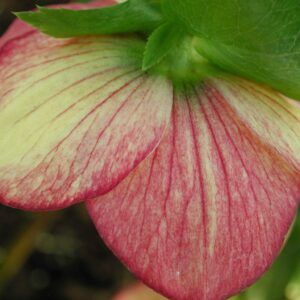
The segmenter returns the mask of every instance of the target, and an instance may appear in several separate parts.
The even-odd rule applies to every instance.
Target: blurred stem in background
[[[24,228],[22,230],[20,233],[13,241],[7,252],[7,255],[4,260],[0,270],[0,297],[6,286],[22,268],[26,262],[28,258],[32,253],[35,249],[36,242],[38,238],[43,232],[48,231],[59,217],[61,213],[57,212],[50,213],[42,213],[36,214],[32,222]]]

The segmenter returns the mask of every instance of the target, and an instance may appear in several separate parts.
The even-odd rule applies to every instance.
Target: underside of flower
[[[188,36],[178,44],[178,34],[169,38],[176,47],[160,54],[158,63],[152,68],[152,59],[142,61],[146,43],[142,34],[105,35],[59,39],[51,38],[17,20],[0,41],[0,200],[7,205],[28,210],[48,210],[66,207],[85,200],[88,211],[104,241],[129,269],[148,285],[171,299],[186,300],[210,300],[223,299],[238,292],[252,283],[269,267],[279,252],[296,213],[300,198],[300,109],[293,102],[272,89],[223,72],[196,51],[193,38]],[[163,27],[156,38],[168,27]]]
[[[258,136],[241,114],[248,101],[261,101],[267,111],[272,112],[271,94],[245,82],[237,84],[222,82],[207,82],[205,86],[192,91],[188,90],[175,96],[171,120],[168,131],[156,151],[111,192],[97,199],[88,201],[88,209],[101,235],[116,255],[136,274],[152,287],[172,299],[222,299],[233,294],[253,281],[265,271],[281,248],[286,233],[294,217],[300,193],[299,169],[286,162],[278,153],[281,149],[277,149]],[[274,98],[273,106],[281,110],[280,105]],[[239,107],[234,107],[234,101],[240,101]]]

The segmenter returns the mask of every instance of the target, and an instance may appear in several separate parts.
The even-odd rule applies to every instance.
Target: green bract
[[[180,27],[176,26],[176,23],[165,23],[156,29],[151,35],[149,39],[145,50],[143,62],[143,69],[146,70],[152,67],[158,63],[170,52],[172,48],[178,46],[178,45],[184,36],[184,32]]]
[[[63,38],[86,35],[105,34],[136,32],[150,32],[162,23],[162,16],[160,12],[160,6],[157,0],[129,0],[127,2],[107,7],[94,9],[82,10],[53,9],[38,7],[38,12],[27,12],[15,13],[22,20],[37,28],[41,31],[51,36]]]
[[[267,85],[290,97],[300,100],[300,2],[296,0],[235,0],[128,0],[127,2],[106,8],[89,10],[73,11],[62,9],[55,10],[42,8],[36,13],[22,13],[16,14],[22,19],[46,33],[56,37],[67,37],[92,34],[104,34],[134,32],[143,32],[149,35],[143,62],[143,69],[145,70],[153,67],[164,59],[169,60],[168,53],[176,47],[185,36],[194,37],[193,45],[198,52],[212,64],[230,73],[239,75]]]
[[[220,67],[230,72],[268,85],[293,98],[300,100],[300,2],[296,0],[235,0],[164,0],[164,11],[170,19],[178,20],[191,33],[200,37],[197,49],[203,55]]]

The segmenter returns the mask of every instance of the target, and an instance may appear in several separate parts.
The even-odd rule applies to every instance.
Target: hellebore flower
[[[143,71],[140,66],[145,44],[140,35],[107,35],[57,39],[47,36],[17,19],[0,41],[0,197],[3,204],[22,209],[35,211],[59,209],[84,201],[101,237],[120,260],[140,279],[155,290],[172,299],[205,300],[225,299],[253,283],[271,264],[279,252],[296,213],[300,197],[300,109],[294,102],[269,87],[232,75],[210,76],[194,84],[184,84],[178,88],[164,73]],[[87,5],[68,6],[74,8],[108,5],[112,1],[98,1]]]

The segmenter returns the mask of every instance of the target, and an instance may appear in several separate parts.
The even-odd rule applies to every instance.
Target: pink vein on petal
[[[292,110],[277,93],[271,93],[271,98],[265,97],[263,92],[248,91],[236,88],[236,83],[220,80],[213,80],[195,90],[189,89],[175,94],[170,126],[158,148],[143,162],[129,174],[127,178],[107,194],[87,202],[87,208],[100,234],[111,249],[128,267],[138,277],[157,291],[172,299],[185,300],[215,300],[224,299],[238,292],[252,283],[267,269],[280,251],[286,234],[294,218],[300,196],[300,175],[294,163],[297,159],[297,154],[292,158],[281,154],[286,148],[295,149],[300,141],[286,138],[283,150],[271,143],[272,137],[258,135],[260,123],[252,123],[253,118],[271,120],[273,113],[269,109],[261,110],[261,116],[248,109],[248,116],[242,112],[250,105],[244,103],[244,98],[255,103],[261,98],[268,105],[272,105],[272,100],[276,99],[286,108],[279,111],[282,120],[288,121],[274,127],[293,137],[293,132],[299,125],[297,119],[289,117],[285,110]],[[268,132],[272,135],[272,127]]]
[[[146,76],[141,73],[136,56],[143,47],[143,42],[134,37],[91,37],[59,41],[35,32],[36,34],[20,36],[10,45],[13,55],[3,57],[5,51],[0,53],[1,70],[0,77],[3,87],[0,99],[0,148],[1,152],[0,165],[0,197],[5,204],[25,209],[33,210],[56,209],[105,193],[112,188],[155,149],[162,137],[170,118],[172,103],[172,87],[168,81],[159,77]],[[21,61],[22,55],[27,53],[28,49],[35,49],[36,55],[29,57],[10,75],[4,70],[10,70],[16,61]],[[44,46],[40,48],[34,46],[39,43]]]

